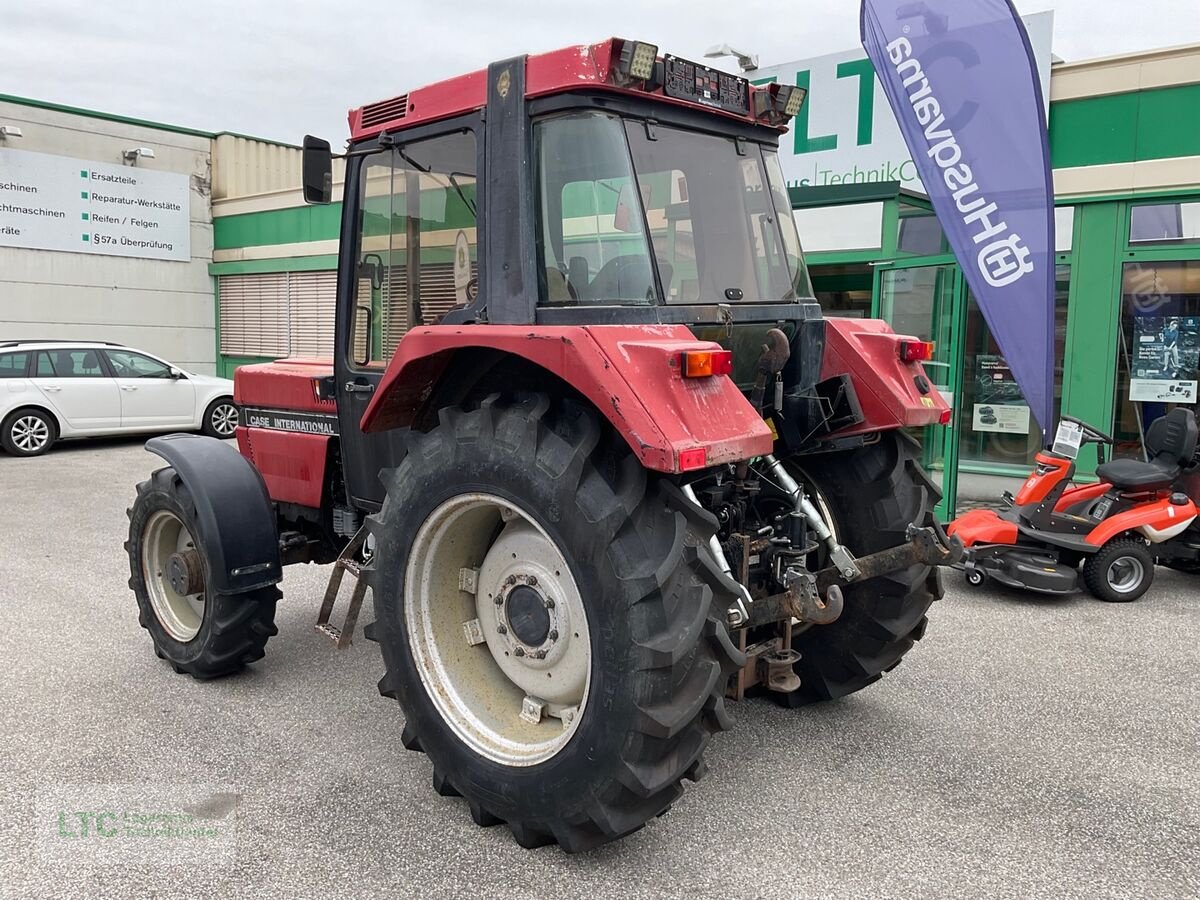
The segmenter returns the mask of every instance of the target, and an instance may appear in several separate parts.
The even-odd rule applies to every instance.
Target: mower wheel
[[[247,664],[264,657],[266,641],[278,631],[273,621],[279,590],[274,585],[238,594],[222,594],[209,589],[210,563],[197,521],[197,511],[189,490],[172,467],[156,470],[148,481],[138,484],[136,501],[128,512],[130,520],[129,539],[124,545],[129,557],[131,576],[129,582],[139,605],[139,623],[149,632],[157,655],[171,664],[177,673],[187,673],[200,680],[236,673]]]
[[[976,568],[966,570],[965,575],[965,579],[970,586],[977,587],[984,585],[987,576],[982,570]]]
[[[792,646],[802,656],[794,667],[801,680],[801,688],[788,694],[772,694],[779,702],[792,707],[842,697],[869,686],[895,667],[926,631],[928,607],[944,593],[938,568],[916,566],[890,575],[843,586],[844,609],[839,619],[828,625],[810,627],[793,638]],[[909,524],[931,525],[940,492],[917,462],[920,446],[903,432],[884,433],[878,442],[850,452],[821,454],[795,460],[798,477],[813,491],[816,504],[829,512],[837,536],[856,555],[865,555],[904,544]]]
[[[444,409],[430,433],[412,433],[402,464],[381,476],[388,492],[381,512],[367,520],[377,548],[367,572],[377,619],[364,633],[380,644],[386,672],[379,685],[382,694],[398,701],[405,715],[404,745],[428,753],[438,794],[464,797],[476,824],[507,824],[523,848],[555,843],[570,852],[588,849],[635,831],[681,796],[683,779],[697,780],[705,769],[701,757],[712,734],[728,726],[723,699],[728,676],[745,662],[723,624],[733,598],[720,585],[720,574],[705,546],[718,521],[691,504],[669,480],[644,469],[622,441],[587,406],[532,393],[501,402],[495,395],[472,410]]]
[[[1130,538],[1118,538],[1108,542],[1096,553],[1085,560],[1083,567],[1083,579],[1090,592],[1099,599],[1108,602],[1132,602],[1143,596],[1152,584],[1154,576],[1154,557],[1146,543],[1142,540]]]

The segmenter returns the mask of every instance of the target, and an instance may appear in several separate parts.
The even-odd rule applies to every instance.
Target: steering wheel
[[[1079,425],[1084,430],[1085,435],[1089,435],[1098,442],[1112,445],[1116,442],[1111,436],[1097,429],[1088,423],[1074,417],[1065,414],[1060,416],[1061,420],[1073,423]]]

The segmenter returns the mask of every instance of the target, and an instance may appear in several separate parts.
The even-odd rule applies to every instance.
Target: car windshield
[[[673,128],[596,112],[543,119],[534,129],[537,164],[539,261],[543,302],[556,305],[631,303],[699,304],[786,301],[812,295],[782,173],[775,153],[753,142]]]

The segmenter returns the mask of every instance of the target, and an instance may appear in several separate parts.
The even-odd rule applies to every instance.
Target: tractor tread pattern
[[[398,468],[380,475],[389,493],[381,512],[367,522],[382,547],[405,483],[434,479],[462,453],[478,452],[480,444],[501,443],[533,461],[540,474],[575,494],[578,515],[594,526],[598,540],[607,542],[607,559],[632,608],[647,606],[639,620],[657,624],[652,633],[638,635],[630,647],[640,685],[637,713],[618,760],[596,760],[585,792],[588,799],[560,818],[533,818],[504,809],[488,796],[475,796],[455,771],[434,761],[434,787],[445,796],[464,795],[472,820],[484,827],[506,822],[517,844],[528,849],[555,843],[568,852],[584,851],[631,833],[666,811],[681,794],[683,779],[697,780],[706,772],[701,757],[712,735],[730,725],[723,703],[726,679],[744,660],[731,641],[723,621],[730,599],[705,569],[713,564],[698,550],[716,530],[716,520],[702,515],[673,486],[642,467],[623,444],[608,440],[594,412],[570,401],[551,402],[542,394],[513,399],[488,398],[478,409],[442,411],[439,427],[426,434],[411,434],[409,452]],[[429,753],[430,743],[422,740],[414,717],[407,709],[403,745]],[[378,565],[365,569],[379,620],[382,616]],[[395,696],[389,685],[390,673],[380,683],[381,694]],[[385,645],[378,620],[368,634]]]

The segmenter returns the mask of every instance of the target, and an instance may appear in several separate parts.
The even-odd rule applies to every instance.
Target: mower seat
[[[1148,462],[1132,459],[1119,459],[1099,466],[1096,471],[1098,477],[1120,490],[1154,490],[1168,488],[1180,475],[1183,467],[1191,462],[1197,448],[1198,428],[1194,414],[1186,408],[1177,408],[1154,422],[1147,433],[1146,448],[1152,459]]]

